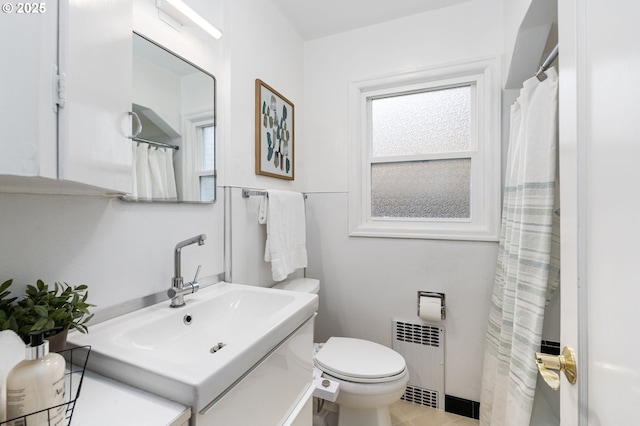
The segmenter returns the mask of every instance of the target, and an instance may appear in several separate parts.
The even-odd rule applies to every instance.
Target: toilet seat
[[[396,352],[382,345],[361,339],[338,337],[331,337],[316,355],[314,361],[315,365],[327,374],[342,380],[358,383],[381,383],[395,381],[406,372],[406,364],[404,358]]]

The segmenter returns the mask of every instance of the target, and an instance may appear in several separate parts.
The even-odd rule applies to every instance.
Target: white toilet
[[[338,426],[391,426],[389,405],[399,400],[406,388],[409,377],[405,361],[401,355],[386,346],[360,339],[339,337],[331,337],[316,354],[314,361],[316,367],[323,371],[323,377],[339,382],[339,392],[336,402],[339,406]],[[307,278],[282,281],[272,287],[292,291],[299,291],[318,294],[319,280]]]

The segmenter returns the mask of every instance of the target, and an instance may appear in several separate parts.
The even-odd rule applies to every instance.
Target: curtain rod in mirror
[[[168,148],[176,150],[176,151],[180,149],[179,146],[174,145],[162,142],[155,141],[137,137],[132,137],[131,140],[136,142],[140,142],[159,147]]]

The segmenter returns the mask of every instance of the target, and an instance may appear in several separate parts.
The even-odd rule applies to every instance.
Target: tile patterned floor
[[[396,402],[390,409],[393,426],[476,426],[480,423],[476,420],[439,410],[401,401]]]

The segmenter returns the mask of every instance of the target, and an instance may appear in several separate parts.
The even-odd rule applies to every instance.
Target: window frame
[[[350,111],[349,116],[350,136],[349,235],[357,237],[377,237],[499,241],[501,195],[500,90],[497,59],[484,59],[475,61],[374,78],[350,83],[349,94]],[[471,138],[469,151],[462,151],[446,153],[376,157],[372,156],[371,127],[371,99],[463,86],[472,86]],[[470,219],[410,218],[371,218],[371,164],[387,162],[399,163],[410,161],[454,159],[455,158],[471,158]]]
[[[182,163],[185,171],[184,175],[189,177],[189,182],[183,182],[182,192],[191,199],[197,199],[205,203],[215,203],[217,199],[218,176],[217,175],[218,155],[215,118],[213,112],[209,111],[196,113],[185,116],[183,120],[184,135],[184,139],[193,142],[184,145],[183,161]],[[213,127],[214,146],[215,156],[215,168],[211,171],[202,171],[201,166],[202,150],[201,127]],[[215,182],[214,200],[205,201],[200,200],[200,176],[214,176]]]
[[[195,166],[195,180],[197,181],[196,186],[198,189],[199,197],[201,202],[215,202],[217,197],[217,193],[216,189],[217,185],[217,174],[216,170],[217,158],[215,131],[215,126],[212,119],[210,120],[200,121],[194,128],[196,133],[197,147],[197,158]],[[214,168],[205,170],[202,166],[204,156],[203,149],[203,136],[204,128],[211,128],[212,130],[214,157]],[[214,192],[212,200],[202,200],[202,185],[200,181],[202,177],[209,177],[210,175],[214,180]]]

